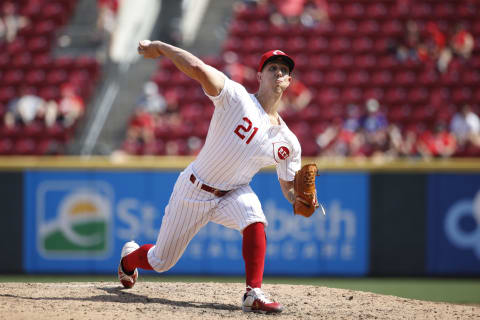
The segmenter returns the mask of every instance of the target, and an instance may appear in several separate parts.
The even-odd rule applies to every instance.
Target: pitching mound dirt
[[[74,283],[0,283],[0,319],[100,319],[104,320],[179,319],[263,319],[267,317],[278,319],[480,319],[480,306],[470,306],[420,301],[356,291],[313,286],[289,285],[264,285],[264,290],[275,300],[284,304],[284,312],[278,315],[262,315],[241,312],[240,302],[244,287],[241,283],[210,283],[140,282],[132,289],[127,290],[122,288],[115,282],[76,282]]]

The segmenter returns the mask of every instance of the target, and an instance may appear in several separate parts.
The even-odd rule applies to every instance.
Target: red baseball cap
[[[262,71],[264,66],[270,61],[278,57],[281,57],[288,66],[291,73],[292,72],[295,64],[292,58],[282,51],[280,50],[272,50],[263,54],[260,61],[258,68],[258,72]]]

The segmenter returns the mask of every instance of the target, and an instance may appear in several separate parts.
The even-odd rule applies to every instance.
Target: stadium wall
[[[291,205],[283,198],[273,167],[260,172],[251,184],[261,201],[269,223],[267,230],[268,246],[265,275],[316,276],[402,276],[406,275],[467,276],[480,276],[480,164],[475,160],[375,163],[346,160],[328,161],[321,159],[306,159],[317,163],[321,172],[317,180],[319,200],[326,207],[327,215],[316,214],[310,219],[292,215]],[[35,273],[115,273],[121,246],[126,241],[155,242],[163,211],[179,171],[191,162],[191,158],[129,158],[125,159],[60,157],[24,158],[0,158],[1,197],[3,206],[1,249],[10,258],[1,264],[0,272]],[[180,261],[169,273],[174,274],[193,274],[232,275],[243,274],[240,233],[209,223],[191,242]],[[302,264],[302,274],[298,273],[298,263]]]

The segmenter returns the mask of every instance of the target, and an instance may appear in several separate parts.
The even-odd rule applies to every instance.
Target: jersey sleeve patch
[[[276,162],[278,163],[284,160],[285,160],[291,155],[292,149],[287,142],[274,142],[273,145],[273,156]]]

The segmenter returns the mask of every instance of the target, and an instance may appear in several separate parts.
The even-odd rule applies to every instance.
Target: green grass
[[[310,285],[356,290],[396,296],[413,299],[442,302],[466,304],[475,304],[480,305],[480,278],[399,278],[303,278],[281,277],[266,277],[263,282],[268,283]],[[0,282],[84,282],[88,281],[109,282],[116,281],[116,276],[86,276],[64,275],[0,275]],[[146,275],[141,277],[141,281],[196,282],[235,282],[240,283],[244,282],[244,277],[219,277],[197,276],[167,276],[163,275],[153,276]]]

